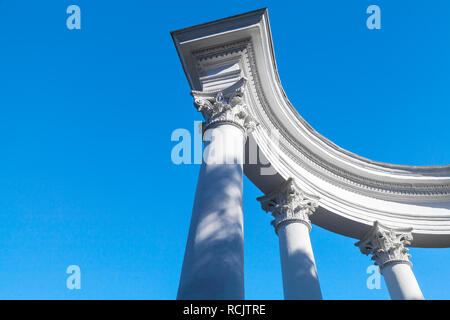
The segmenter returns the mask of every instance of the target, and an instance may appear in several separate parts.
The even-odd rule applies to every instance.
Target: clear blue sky
[[[76,0],[34,1],[0,0],[0,298],[79,299],[172,299],[176,296],[199,165],[172,165],[170,153],[175,143],[170,141],[172,130],[179,128],[193,129],[193,121],[202,119],[193,107],[188,85],[170,35],[170,31],[268,6],[280,78],[288,96],[300,113],[315,129],[340,146],[373,160],[410,165],[441,165],[450,163],[450,48],[449,1],[241,1],[98,1]],[[384,282],[380,290],[367,290],[366,269],[372,262],[353,245],[355,240],[336,235],[314,226],[311,234],[324,299],[378,299],[389,298]],[[250,299],[282,299],[281,275],[277,239],[270,224],[271,218],[263,213],[255,199],[262,194],[246,179],[244,187],[246,296]],[[450,249],[411,249],[414,271],[426,298],[450,298]],[[366,7],[377,3],[382,9],[382,30],[369,31],[366,27]],[[66,29],[66,9],[71,3],[81,6],[82,28],[79,32]],[[66,267],[73,264],[81,266],[82,290],[66,289]]]

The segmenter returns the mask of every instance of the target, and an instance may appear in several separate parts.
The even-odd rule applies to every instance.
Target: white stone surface
[[[284,296],[285,300],[321,300],[322,296],[317,273],[314,256],[311,244],[308,227],[305,224],[296,221],[283,224],[278,228],[278,232],[282,273],[283,280]]]
[[[232,85],[215,91],[193,92],[196,107],[206,120],[203,126],[204,153],[202,166],[200,170],[188,238],[178,292],[177,299],[244,299],[244,253],[243,230],[243,175],[244,147],[247,134],[258,125],[247,111],[247,107],[243,100],[243,94],[246,82],[244,78]]]
[[[412,270],[410,265],[406,264],[396,263],[388,265],[383,268],[383,274],[391,299],[396,300],[423,300],[424,298],[420,288]]]

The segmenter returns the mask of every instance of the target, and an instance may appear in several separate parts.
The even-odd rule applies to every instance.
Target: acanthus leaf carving
[[[379,266],[381,271],[387,264],[398,263],[404,263],[413,266],[409,259],[412,255],[408,254],[408,249],[404,246],[410,245],[413,238],[411,232],[413,228],[397,229],[391,228],[382,225],[376,221],[374,225],[364,237],[358,242],[355,245],[359,247],[361,252],[366,255],[371,254],[375,264]]]
[[[271,212],[274,219],[271,223],[275,227],[275,232],[278,233],[278,229],[282,224],[290,222],[299,222],[305,224],[311,231],[311,223],[309,218],[314,212],[318,206],[318,198],[315,196],[307,194],[298,188],[292,178],[289,178],[279,189],[267,195],[257,199],[261,204],[262,209],[267,212]]]
[[[205,120],[203,127],[206,130],[214,125],[224,122],[232,123],[244,129],[246,133],[250,133],[259,124],[255,118],[251,115],[243,98],[244,93],[244,89],[247,79],[242,77],[237,83],[223,90],[216,92],[192,91],[192,95],[194,98],[194,104],[197,110],[202,113]]]

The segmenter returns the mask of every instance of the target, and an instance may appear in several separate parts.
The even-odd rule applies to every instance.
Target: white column
[[[372,260],[379,266],[392,300],[424,300],[423,295],[412,270],[412,263],[408,260],[411,256],[407,253],[408,249],[404,246],[409,244],[412,239],[412,228],[404,229],[395,229],[387,227],[375,222],[374,225],[364,237],[354,245],[359,247],[362,253],[367,255],[372,253]]]
[[[321,300],[322,296],[317,273],[314,256],[309,235],[311,228],[309,217],[317,207],[317,197],[305,194],[295,184],[292,179],[288,179],[280,188],[269,194],[258,199],[261,203],[263,210],[272,212],[274,219],[272,223],[279,238],[279,244],[284,292],[284,298],[287,300]]]
[[[246,82],[242,80],[235,85],[220,92],[193,92],[197,109],[201,111],[206,120],[203,126],[205,146],[203,161],[199,175],[191,221],[178,292],[177,299],[244,299],[244,263],[243,218],[242,200],[243,194],[243,173],[244,145],[247,132],[257,124],[247,112],[247,107],[243,101],[243,88]]]

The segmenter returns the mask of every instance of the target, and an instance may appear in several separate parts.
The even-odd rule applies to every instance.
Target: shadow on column
[[[202,165],[199,176],[190,228],[183,265],[177,299],[244,299],[244,269],[243,262],[244,258],[242,196],[242,165],[227,164],[225,165]]]
[[[283,274],[283,278],[284,296],[286,300],[321,300],[322,296],[317,273],[314,261],[306,254],[300,250],[296,250],[287,256],[285,270]]]

